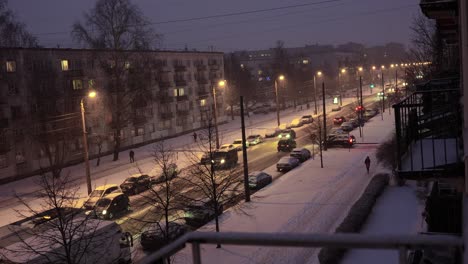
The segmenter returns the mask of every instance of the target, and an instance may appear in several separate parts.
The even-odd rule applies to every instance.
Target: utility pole
[[[361,132],[361,136],[362,138],[364,133],[363,131],[363,127],[362,123],[363,125],[362,119],[363,121],[363,111],[360,111],[359,116],[359,125],[361,129],[360,132]],[[362,85],[362,78],[360,75],[360,104],[363,108],[362,108],[364,111],[363,103]]]
[[[361,121],[361,117],[363,109],[362,96],[362,78],[363,77],[359,76],[359,87],[357,92],[358,106],[358,110],[359,110],[358,114],[359,130],[360,136],[362,139],[362,132]]]
[[[326,114],[325,97],[325,86],[323,81],[322,83],[322,91],[323,115],[323,126],[324,136],[323,140],[324,144],[323,148],[326,152],[327,149],[326,144],[326,128],[327,130],[326,123]]]
[[[250,193],[248,177],[248,163],[246,145],[245,125],[244,118],[244,107],[243,96],[240,96],[240,100],[241,120],[242,142],[243,161],[244,173],[244,179],[245,197],[245,201],[248,202],[250,201]]]
[[[85,118],[85,111],[83,99],[82,97],[80,104],[81,113],[82,121],[83,144],[84,154],[85,168],[86,176],[87,188],[88,196],[92,191],[91,178],[90,173],[89,156],[87,138],[87,132]]]
[[[385,98],[385,91],[384,80],[383,69],[381,69],[381,73],[382,87],[382,106],[381,117],[383,121],[383,114],[385,110],[385,104],[384,106]]]
[[[316,77],[314,72],[313,85],[314,83],[314,106],[315,110],[314,111],[314,115],[317,115],[318,111],[317,106],[316,89]]]
[[[276,105],[277,119],[277,123],[278,127],[280,126],[280,122],[279,105],[279,101],[277,80],[275,78],[275,87],[276,101]]]

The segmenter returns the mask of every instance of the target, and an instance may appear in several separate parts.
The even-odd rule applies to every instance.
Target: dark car
[[[205,202],[197,201],[190,205],[185,208],[184,213],[184,219],[187,225],[196,227],[204,225],[215,217],[215,213],[213,203],[212,201]],[[218,215],[222,214],[223,210],[222,204],[218,204]]]
[[[296,137],[296,132],[292,129],[285,129],[283,130],[282,130],[278,137],[278,138],[282,139],[284,138],[288,138],[295,139]]]
[[[178,169],[176,164],[171,163],[171,164],[168,165],[166,169],[166,173],[162,172],[161,173],[159,176],[150,177],[151,183],[154,184],[159,184],[165,182],[167,176],[167,180],[171,180],[176,177],[177,177],[178,173]]]
[[[326,142],[325,140],[325,145],[328,147],[338,146],[345,147],[351,147],[354,145],[355,141],[355,137],[351,135],[349,136],[346,134],[339,134],[335,135],[332,135],[328,136]]]
[[[282,151],[290,151],[295,148],[296,148],[296,141],[293,139],[289,138],[285,138],[278,141],[277,150],[279,151],[277,152]]]
[[[280,159],[277,164],[277,171],[282,171],[282,172],[291,170],[298,166],[299,166],[300,162],[299,159],[295,158],[296,157],[285,156]]]
[[[264,172],[260,171],[256,171],[249,173],[248,177],[249,183],[249,188],[252,189],[256,189],[256,190],[260,189],[264,187],[272,182],[272,176]]]
[[[294,157],[298,159],[302,162],[306,161],[307,160],[311,157],[311,153],[308,149],[304,148],[294,148],[290,154],[291,157]]]
[[[346,119],[344,116],[340,116],[342,117],[336,117],[333,119],[333,123],[336,125],[340,125],[347,120]]]
[[[127,195],[123,193],[113,193],[99,199],[95,206],[94,211],[96,217],[103,219],[112,219],[116,216],[121,215],[129,211],[130,209],[129,199]]]
[[[166,227],[164,223],[157,224],[148,229],[141,234],[140,242],[143,249],[146,250],[156,251],[161,248],[183,235],[187,232],[187,228],[183,225],[176,222],[168,222],[168,229],[166,235]]]
[[[134,195],[147,190],[152,187],[151,186],[151,179],[148,175],[142,174],[135,174],[125,180],[120,186],[122,190],[122,192],[128,195]]]

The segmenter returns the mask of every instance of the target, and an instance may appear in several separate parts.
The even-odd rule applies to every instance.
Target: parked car
[[[234,140],[232,144],[237,151],[241,151],[242,149],[243,144],[241,143],[243,143],[242,139],[238,139]],[[247,141],[245,143],[247,149],[249,146],[249,142]]]
[[[343,122],[340,127],[343,131],[348,132],[353,130],[354,128],[354,127],[353,123],[349,122]]]
[[[284,138],[288,138],[295,139],[296,137],[296,132],[292,129],[285,129],[279,134],[278,138],[282,139]]]
[[[276,166],[277,166],[277,171],[282,171],[282,172],[291,170],[298,166],[299,166],[300,162],[297,158],[289,156],[284,156],[286,157],[282,157],[278,162]]]
[[[276,128],[272,129],[267,129],[265,133],[265,137],[268,138],[274,137],[278,136],[281,132],[282,130],[279,128]]]
[[[295,148],[296,148],[296,142],[294,139],[290,138],[283,138],[285,139],[281,139],[278,141],[277,148],[278,152],[281,151],[290,151]]]
[[[340,125],[347,120],[346,119],[344,116],[340,116],[342,117],[336,117],[333,119],[333,123],[336,125]]]
[[[348,133],[344,131],[340,128],[342,127],[333,127],[328,134],[329,135],[345,134],[346,134]]]
[[[352,147],[355,142],[355,140],[354,136],[349,136],[346,134],[339,134],[335,135],[330,135],[328,136],[326,141],[324,142],[327,147],[339,146],[344,147]]]
[[[165,182],[167,177],[168,180],[172,180],[173,178],[177,177],[178,173],[178,169],[176,164],[172,163],[170,164],[168,164],[166,169],[166,173],[162,172],[161,172],[159,176],[151,176],[150,178],[151,184],[159,184]]]
[[[301,118],[302,123],[305,124],[313,123],[314,119],[313,119],[312,115],[303,115]]]
[[[255,135],[251,135],[247,137],[247,141],[249,145],[256,145],[262,142],[263,142],[263,138],[258,134],[253,134]]]
[[[340,111],[342,109],[341,106],[334,106],[332,109],[332,111]]]
[[[210,162],[210,154],[209,152],[205,152],[205,154],[204,152],[201,158],[200,163],[201,164],[203,165],[210,164],[211,160]]]
[[[123,193],[113,193],[99,199],[96,204],[94,211],[96,217],[103,219],[112,219],[116,216],[124,214],[130,210],[130,206],[129,199],[127,195]]]
[[[369,109],[365,111],[363,115],[364,117],[369,119],[375,116],[376,114],[377,116],[377,111],[373,110],[374,109]]]
[[[237,149],[236,146],[235,146],[232,144],[224,144],[218,149],[221,150],[227,150],[225,151],[233,149]]]
[[[302,120],[299,118],[295,118],[297,119],[293,119],[289,125],[289,128],[295,128],[303,126]]]
[[[161,222],[152,226],[146,230],[142,232],[140,239],[141,246],[145,250],[152,251],[156,251],[173,241],[185,234],[187,230],[186,226],[176,222],[168,222],[168,231],[166,235],[166,226],[164,222]]]
[[[254,114],[265,114],[269,113],[269,107],[261,106],[258,107],[254,110],[253,111]]]
[[[201,201],[197,201],[187,206],[184,210],[184,219],[187,225],[191,226],[195,226],[195,227],[204,225],[215,217],[215,213],[213,203],[213,201],[209,201],[205,202]],[[223,205],[219,203],[218,208],[218,215],[222,214],[223,210]]]
[[[108,185],[104,185],[96,187],[89,195],[87,200],[86,201],[83,206],[85,210],[92,210],[94,207],[96,203],[100,198],[105,196],[111,193],[117,192],[118,193],[122,193],[122,191],[118,185],[114,184],[106,184]]]
[[[134,195],[149,189],[151,188],[151,179],[148,175],[144,174],[134,174],[125,180],[120,186],[122,190],[122,192],[128,195]]]
[[[359,118],[350,118],[352,119],[348,119],[350,120],[348,121],[352,123],[354,127],[359,127],[359,125],[364,126],[365,122],[365,120],[363,119],[359,120]]]
[[[260,189],[264,187],[272,182],[272,176],[264,172],[260,171],[256,171],[249,173],[248,177],[249,183],[249,188],[252,189],[256,189],[256,190]]]
[[[311,153],[308,149],[304,148],[294,148],[290,154],[291,157],[294,157],[300,160],[300,162],[303,162],[307,160],[311,157]]]

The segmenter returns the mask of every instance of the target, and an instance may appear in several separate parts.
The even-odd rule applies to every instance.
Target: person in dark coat
[[[135,154],[133,150],[132,149],[129,153],[130,161],[130,163],[133,163],[135,161],[134,158],[134,154]]]
[[[364,163],[365,163],[366,169],[367,169],[367,173],[369,174],[370,164],[371,162],[369,156],[367,156]]]
[[[197,133],[194,132],[193,135],[194,142],[197,142]]]

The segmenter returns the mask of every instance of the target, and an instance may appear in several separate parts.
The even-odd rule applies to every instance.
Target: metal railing
[[[399,264],[407,264],[408,249],[425,247],[438,248],[454,248],[462,249],[463,245],[463,241],[461,237],[445,235],[370,235],[342,233],[336,234],[309,234],[287,233],[244,233],[234,232],[230,233],[226,232],[221,233],[207,232],[193,232],[183,236],[167,246],[143,259],[141,263],[145,264],[162,263],[162,259],[168,258],[184,248],[186,243],[191,243],[193,264],[198,264],[202,263],[200,245],[205,244],[239,245],[248,246],[274,246],[291,247],[314,248],[324,247],[343,248],[388,249],[398,250],[399,254]]]

